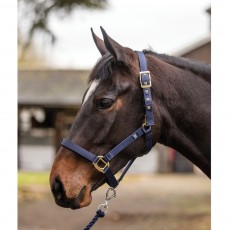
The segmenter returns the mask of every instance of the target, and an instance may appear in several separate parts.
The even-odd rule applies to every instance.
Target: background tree
[[[29,44],[21,34],[19,29],[18,31],[18,67],[19,69],[38,68],[47,67],[48,62],[47,64],[46,56],[41,52],[39,52],[38,48],[34,42],[35,41],[30,41]],[[25,53],[25,44],[28,43],[27,48]]]
[[[22,33],[26,34],[26,38],[23,39],[23,50],[26,50],[29,46],[36,31],[38,31],[46,34],[52,44],[56,41],[56,36],[52,31],[49,26],[49,18],[53,13],[63,18],[69,16],[74,10],[78,8],[87,9],[105,9],[107,5],[107,0],[18,0],[18,18],[19,24],[18,22],[19,29]],[[27,31],[23,31],[26,27]],[[22,54],[23,56],[23,51]]]

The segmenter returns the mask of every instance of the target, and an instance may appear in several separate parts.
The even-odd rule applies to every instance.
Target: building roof
[[[81,104],[82,97],[87,87],[87,82],[89,71],[87,70],[18,70],[18,101],[19,105],[29,105],[52,106],[77,106]]]
[[[179,51],[173,54],[176,56],[184,56],[189,53],[195,50],[197,50],[206,45],[210,43],[211,42],[211,38],[209,37],[202,39],[199,41],[194,43],[187,47],[182,49]]]

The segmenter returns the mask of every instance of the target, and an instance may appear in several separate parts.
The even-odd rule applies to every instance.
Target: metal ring
[[[108,210],[108,203],[106,202],[105,204],[101,204],[98,206],[98,210],[100,210],[104,212],[106,214]]]
[[[109,168],[109,162],[105,161],[103,157],[105,156],[97,156],[97,158],[96,162],[93,162],[94,167],[100,172],[103,173],[105,173],[105,170],[108,166]],[[101,164],[102,164],[102,166],[98,165]]]
[[[144,124],[142,124],[142,126],[144,129],[145,133],[149,133],[151,130],[151,126]]]

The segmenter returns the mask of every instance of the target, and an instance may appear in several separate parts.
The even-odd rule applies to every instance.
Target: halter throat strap
[[[66,148],[83,157],[91,162],[98,171],[105,174],[107,178],[107,182],[112,188],[116,188],[134,161],[135,159],[130,160],[126,166],[118,181],[115,177],[110,168],[110,161],[128,146],[145,134],[146,144],[146,153],[150,151],[153,145],[152,142],[153,137],[151,129],[151,126],[155,124],[152,109],[151,82],[151,78],[150,73],[147,68],[146,58],[143,52],[136,51],[138,55],[140,70],[140,84],[143,90],[144,101],[145,111],[146,112],[145,117],[145,121],[143,125],[138,129],[122,141],[107,153],[102,156],[98,156],[92,153],[78,145],[72,142],[68,139],[62,139],[61,145]]]

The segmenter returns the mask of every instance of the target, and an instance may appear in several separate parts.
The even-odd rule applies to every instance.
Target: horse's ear
[[[132,57],[134,57],[134,51],[129,48],[127,48],[122,46],[110,37],[108,35],[105,30],[101,27],[100,26],[103,35],[104,41],[104,43],[108,51],[115,57],[117,61],[120,61],[127,65],[129,65],[132,61]]]
[[[95,43],[98,49],[102,56],[108,52],[108,51],[105,46],[104,41],[97,36],[94,32],[92,28],[91,29],[92,35]]]

